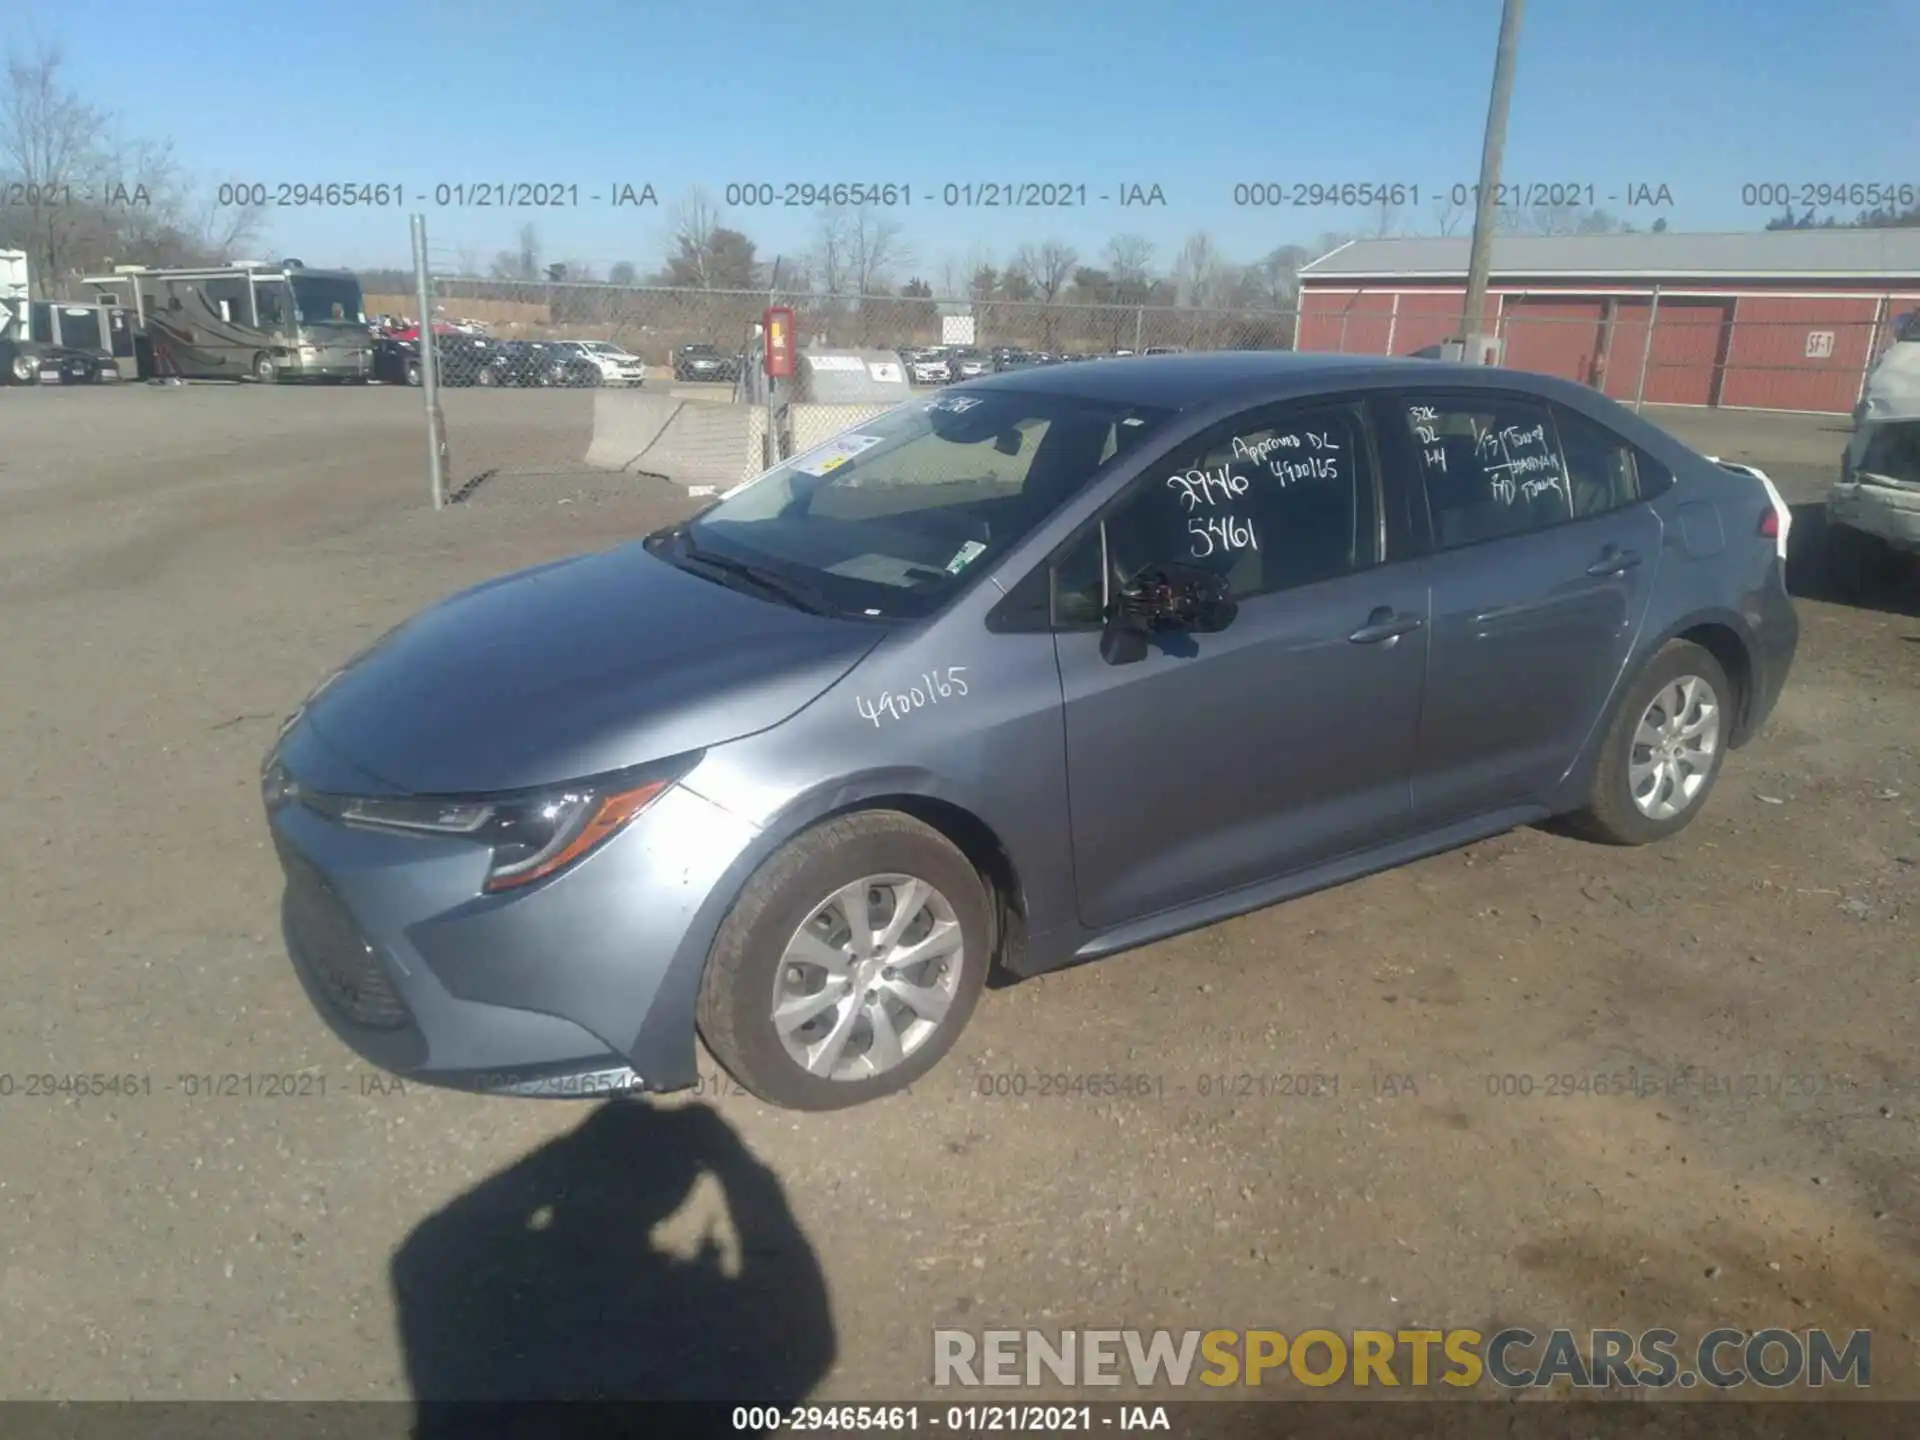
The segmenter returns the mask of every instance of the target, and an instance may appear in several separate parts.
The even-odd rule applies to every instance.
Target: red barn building
[[[1920,307],[1920,229],[1816,229],[1718,234],[1640,233],[1494,239],[1483,331],[1499,338],[1505,365],[1572,378],[1626,402],[1847,413],[1857,404],[1873,360],[1891,339],[1899,316]],[[1363,240],[1348,243],[1300,269],[1295,344],[1298,349],[1410,355],[1458,334],[1471,241],[1461,237]]]

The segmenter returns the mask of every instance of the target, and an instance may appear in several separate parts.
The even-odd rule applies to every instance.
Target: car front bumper
[[[693,1011],[705,959],[757,831],[682,785],[675,785],[623,831],[567,871],[517,893],[483,894],[486,849],[455,838],[409,836],[347,826],[295,803],[269,814],[272,837],[283,870],[282,927],[287,950],[309,999],[335,1033],[362,1058],[405,1079],[470,1091],[551,1098],[589,1097],[618,1091],[682,1089],[696,1082]],[[299,779],[302,747],[312,756],[315,742],[291,736],[280,757]]]

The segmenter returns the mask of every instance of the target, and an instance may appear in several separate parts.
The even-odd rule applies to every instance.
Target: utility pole
[[[1484,301],[1489,282],[1492,239],[1497,220],[1500,175],[1514,75],[1523,0],[1503,0],[1501,19],[1489,107],[1484,138],[1461,333],[1467,347],[1469,364],[1479,359],[1478,340],[1482,332]]]

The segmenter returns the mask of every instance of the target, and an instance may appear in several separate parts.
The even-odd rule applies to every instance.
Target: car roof
[[[1589,396],[1594,392],[1550,376],[1493,367],[1406,358],[1278,351],[1229,351],[1097,359],[1074,367],[1043,367],[965,382],[967,391],[1011,390],[1182,410],[1231,401],[1250,403],[1333,388],[1369,388],[1399,384],[1433,387],[1488,386],[1525,391],[1548,398],[1566,398],[1569,391]]]

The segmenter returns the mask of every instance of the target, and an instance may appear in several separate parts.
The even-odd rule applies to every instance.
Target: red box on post
[[[789,379],[794,375],[793,312],[789,307],[770,307],[764,312],[763,321],[767,375],[773,379]]]

